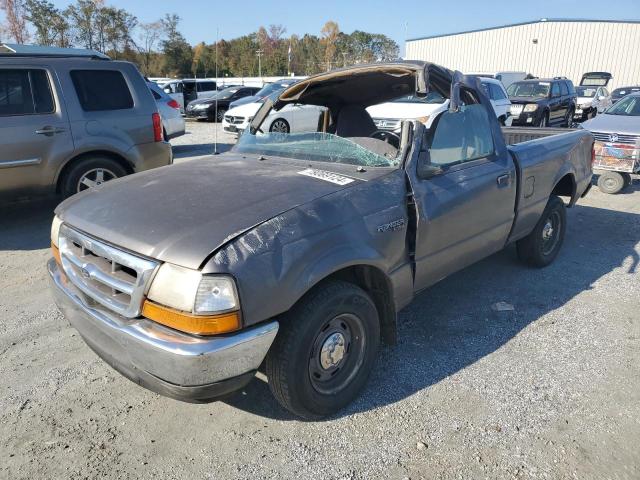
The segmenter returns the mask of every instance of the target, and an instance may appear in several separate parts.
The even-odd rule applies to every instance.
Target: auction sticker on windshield
[[[342,186],[352,183],[354,179],[331,172],[315,169],[307,169],[298,172],[299,174],[319,179]]]

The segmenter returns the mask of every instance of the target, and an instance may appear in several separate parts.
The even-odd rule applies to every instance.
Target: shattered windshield
[[[375,153],[346,138],[331,134],[319,132],[295,133],[288,134],[278,133],[258,133],[254,135],[248,132],[241,136],[234,149],[236,152],[268,156],[277,156],[303,160],[345,164],[374,167],[390,167],[398,165],[397,154],[390,156]]]

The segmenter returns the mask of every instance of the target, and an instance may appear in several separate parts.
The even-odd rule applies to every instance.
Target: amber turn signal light
[[[55,245],[51,244],[51,248],[52,254],[57,264],[60,266],[62,265],[60,254],[59,250]]]
[[[142,315],[145,317],[156,322],[174,329],[188,333],[199,335],[213,335],[231,332],[240,329],[241,325],[240,316],[240,312],[237,311],[216,315],[205,316],[201,315],[196,315],[172,309],[147,300],[143,303]]]

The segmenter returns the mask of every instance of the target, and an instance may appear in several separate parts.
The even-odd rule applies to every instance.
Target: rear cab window
[[[71,70],[70,75],[73,83],[80,103],[83,110],[88,112],[101,111],[122,110],[134,108],[134,102],[128,85],[122,73],[116,70]]]
[[[0,117],[23,115],[49,114],[55,112],[55,104],[48,75],[44,69],[0,69]]]

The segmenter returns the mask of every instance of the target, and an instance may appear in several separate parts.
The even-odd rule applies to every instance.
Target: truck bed
[[[509,145],[514,145],[528,141],[535,140],[542,138],[569,133],[581,129],[553,128],[525,127],[502,127],[503,136],[506,144]]]
[[[591,157],[593,138],[589,132],[584,129],[508,127],[502,130],[507,147],[517,167],[519,188],[517,193],[516,218],[509,241],[517,240],[527,235],[533,228],[540,217],[555,186],[560,185],[558,194],[569,198],[569,205],[574,204],[590,184],[592,172]]]

